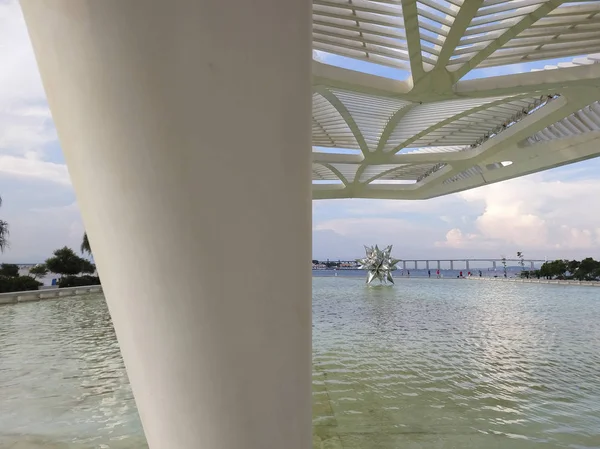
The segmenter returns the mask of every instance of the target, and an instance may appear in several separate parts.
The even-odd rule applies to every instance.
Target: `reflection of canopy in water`
[[[396,264],[399,260],[391,258],[392,245],[388,246],[383,250],[380,250],[376,244],[374,247],[369,247],[365,246],[366,256],[365,258],[357,260],[360,269],[368,270],[367,284],[369,284],[376,279],[383,283],[390,281],[393,285],[394,281],[391,272],[396,269]]]

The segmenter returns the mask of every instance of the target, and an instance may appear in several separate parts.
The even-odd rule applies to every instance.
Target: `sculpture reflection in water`
[[[394,281],[392,275],[392,271],[396,269],[396,265],[399,261],[399,259],[393,259],[391,256],[392,245],[387,246],[384,250],[380,250],[376,244],[374,247],[365,246],[366,256],[365,258],[357,260],[360,269],[368,270],[367,284],[371,284],[373,280],[378,279],[382,283],[387,283],[388,281],[394,285]]]

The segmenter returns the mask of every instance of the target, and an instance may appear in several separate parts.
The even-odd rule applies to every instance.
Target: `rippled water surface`
[[[89,295],[81,298],[74,297],[31,303],[0,306],[0,448],[23,449],[49,448],[53,449],[90,448],[146,448],[145,441],[109,315],[102,295]]]
[[[313,379],[314,448],[554,448],[600,448],[600,288],[457,280],[402,279],[395,287],[366,287],[361,279],[337,278],[314,278]],[[103,298],[89,296],[0,307],[0,448],[22,449],[147,448]]]

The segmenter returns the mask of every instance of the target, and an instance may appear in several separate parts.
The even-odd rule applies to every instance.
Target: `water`
[[[314,448],[344,449],[367,448],[600,448],[600,289],[589,287],[484,282],[450,279],[400,279],[395,287],[366,287],[362,278],[314,278],[313,375]],[[142,449],[146,445],[105,304],[101,295],[0,307],[0,448],[23,449]]]
[[[27,449],[147,448],[145,440],[110,318],[102,295],[89,295],[84,297],[0,306],[0,448]]]
[[[365,287],[359,279],[339,278],[315,279],[314,300],[313,374],[316,440],[329,440],[344,448],[455,447],[459,448],[600,447],[600,291],[595,288],[457,280],[404,279],[394,287]]]

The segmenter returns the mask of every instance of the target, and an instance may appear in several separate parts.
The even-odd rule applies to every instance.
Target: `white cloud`
[[[74,198],[66,165],[53,158],[48,145],[57,146],[57,138],[24,21],[18,1],[0,1],[0,59],[2,66],[0,73],[0,193],[3,200],[0,217],[8,222],[10,227],[10,248],[0,259],[7,262],[35,262],[43,260],[56,248],[66,245],[78,248],[83,231],[79,210],[74,202]]]
[[[545,174],[538,174],[461,193],[460,196],[468,202],[483,201],[486,209],[474,222],[477,238],[463,239],[461,245],[465,248],[473,247],[484,242],[494,241],[501,245],[538,251],[548,248],[562,249],[568,252],[576,251],[599,251],[600,245],[596,231],[600,218],[600,211],[593,206],[597,201],[597,193],[600,189],[600,179],[587,179],[564,182],[546,180]]]
[[[38,159],[38,154],[30,152],[21,157],[0,154],[0,173],[4,173],[14,175],[23,178],[37,178],[66,185],[71,185],[69,174],[66,165],[43,161]]]
[[[343,217],[348,214],[342,211],[335,214],[342,217],[321,221],[316,220],[313,229],[313,256],[318,259],[330,258],[353,259],[359,256],[363,249],[363,245],[370,245],[374,244],[385,245],[391,244],[395,246],[398,252],[402,252],[402,257],[418,257],[422,254],[425,242],[431,242],[438,236],[435,227],[425,226],[413,220],[410,215],[406,218],[390,217],[377,218],[361,217]],[[417,234],[420,239],[413,239]],[[340,246],[340,242],[344,242],[344,246]]]
[[[17,214],[4,215],[10,226],[10,249],[3,258],[3,261],[18,263],[32,263],[41,262],[51,255],[54,250],[65,245],[79,251],[84,229],[77,204],[73,203],[65,206],[55,206],[43,208],[32,208],[25,210],[19,210]]]
[[[446,233],[446,240],[442,243],[436,241],[436,246],[446,246],[452,248],[459,248],[463,247],[464,243],[472,241],[477,239],[477,235],[473,234],[464,234],[461,230],[457,228],[453,228]]]
[[[415,227],[411,223],[401,219],[395,218],[339,218],[320,223],[314,226],[314,230],[331,230],[343,236],[351,236],[357,234],[373,237],[377,235],[394,233]]]
[[[360,255],[362,244],[394,244],[399,257],[411,258],[416,257],[491,257],[523,251],[531,257],[600,257],[600,209],[595,207],[600,186],[600,179],[594,179],[596,172],[588,161],[569,170],[542,173],[487,186],[453,195],[425,201],[368,201],[324,202],[315,211],[315,230],[327,229],[343,237],[351,248],[344,252],[343,257],[351,258]],[[326,240],[321,247],[315,247],[315,253],[334,258],[338,256],[329,252]],[[328,206],[336,209],[337,218],[322,218]],[[568,174],[576,173],[581,177],[562,181],[554,180]]]
[[[1,100],[9,99],[26,102],[32,99],[44,98],[44,94],[36,64],[20,7],[17,1],[2,1],[0,5],[0,53],[3,69],[0,73],[0,85],[2,89],[0,95]]]
[[[2,66],[0,73],[0,151],[4,154],[22,156],[29,152],[37,152],[41,158],[43,146],[56,140],[56,133],[54,129],[36,63],[19,4],[15,1],[0,2],[0,59]]]

